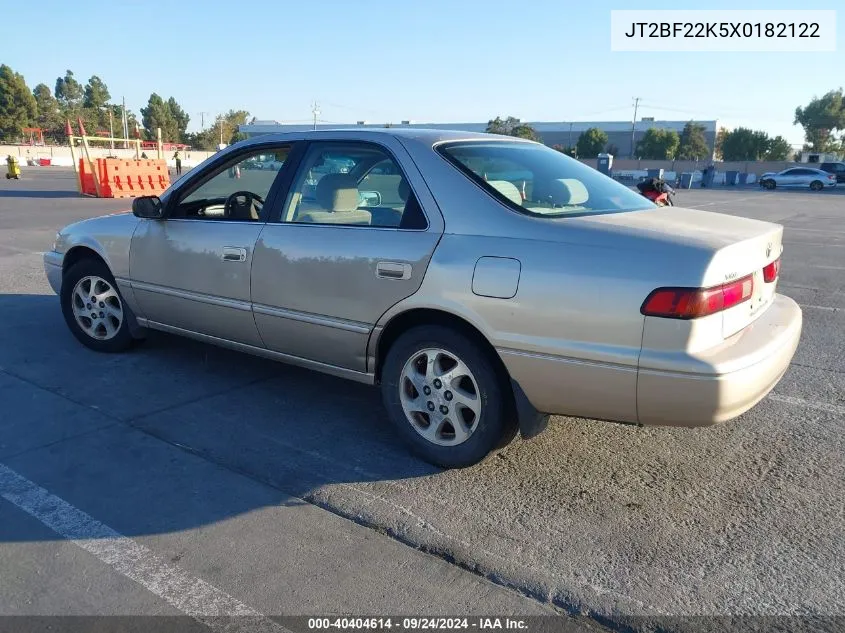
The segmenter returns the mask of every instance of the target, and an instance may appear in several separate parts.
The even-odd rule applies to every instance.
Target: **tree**
[[[685,125],[680,137],[680,143],[677,152],[676,157],[681,160],[695,160],[709,158],[712,153],[708,145],[704,134],[706,129],[701,125],[690,121]]]
[[[82,105],[86,108],[96,109],[105,106],[109,101],[111,97],[106,85],[97,75],[92,75],[88,81],[84,89],[84,93]]]
[[[740,127],[725,134],[722,144],[722,155],[724,161],[752,161],[761,159],[765,157],[771,142],[766,133],[762,131],[754,131],[748,128]]]
[[[804,107],[796,108],[795,113],[794,124],[799,124],[804,128],[806,140],[812,150],[822,152],[835,149],[836,143],[832,133],[837,130],[845,129],[845,96],[841,88],[835,91],[830,91],[819,98],[815,98]]]
[[[764,159],[771,161],[787,161],[792,152],[792,148],[785,138],[779,135],[770,140],[766,154]]]
[[[649,128],[637,145],[637,156],[641,158],[650,159],[665,160],[674,158],[680,142],[680,138],[677,132],[673,130]]]
[[[66,113],[76,112],[81,104],[84,92],[82,87],[75,78],[71,70],[66,70],[66,76],[57,78],[54,92],[57,100]]]
[[[11,140],[19,138],[23,127],[28,127],[34,120],[36,116],[36,104],[34,96],[30,91],[22,75],[13,71],[9,66],[2,64],[0,68],[0,137]]]
[[[605,153],[609,154],[613,156],[618,156],[620,151],[618,146],[615,145],[615,144],[609,143],[605,149]]]
[[[58,140],[64,136],[64,120],[59,109],[59,105],[52,92],[46,84],[40,83],[33,90],[33,95],[36,105],[36,113],[35,124],[44,130],[45,137],[49,137],[54,140]]]
[[[576,151],[575,147],[567,146],[556,144],[552,148],[557,151],[572,157],[576,157]]]
[[[540,142],[541,138],[532,126],[524,124],[520,124],[512,128],[510,135],[516,137],[531,140],[536,142]]]
[[[186,134],[186,143],[197,149],[208,151],[215,150],[220,142],[230,144],[242,140],[246,136],[238,132],[238,126],[246,124],[250,114],[242,110],[230,110],[226,113],[217,116],[212,126],[202,132]]]
[[[172,96],[166,102],[157,93],[152,93],[145,108],[141,108],[142,123],[148,139],[156,140],[156,129],[161,128],[163,141],[171,142],[182,142],[185,138],[186,129],[189,121],[189,117]]]
[[[725,137],[729,131],[727,128],[721,127],[718,131],[715,140],[714,154],[717,159],[723,160],[722,149],[723,142]]]
[[[488,125],[485,132],[490,133],[504,135],[527,139],[540,142],[540,138],[535,129],[529,125],[521,123],[519,119],[509,116],[504,120],[497,116],[495,119],[488,121]]]
[[[595,158],[598,154],[602,152],[608,141],[608,137],[606,133],[598,128],[589,128],[580,134],[576,145],[577,155],[583,158]]]
[[[512,130],[517,126],[520,125],[520,121],[513,117],[509,116],[504,120],[497,116],[495,119],[489,121],[486,130],[487,133],[504,135],[510,135]]]
[[[170,97],[167,102],[167,107],[175,123],[178,134],[177,138],[180,140],[184,139],[185,134],[190,118],[188,114],[183,110],[173,97]]]

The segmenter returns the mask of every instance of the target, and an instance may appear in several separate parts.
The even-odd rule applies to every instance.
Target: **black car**
[[[826,162],[820,164],[820,169],[829,173],[835,174],[837,178],[837,183],[845,182],[845,162]]]

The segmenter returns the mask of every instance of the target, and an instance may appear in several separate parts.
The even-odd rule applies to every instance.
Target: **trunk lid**
[[[722,336],[726,338],[738,332],[758,318],[773,301],[778,280],[768,283],[764,282],[763,269],[781,256],[783,229],[781,225],[752,219],[705,211],[675,207],[660,207],[642,211],[589,216],[579,219],[586,225],[602,225],[603,230],[628,235],[635,243],[641,237],[644,248],[654,247],[659,243],[681,247],[686,246],[708,253],[706,270],[702,271],[701,287],[711,287],[736,281],[750,275],[754,279],[751,299],[722,312]],[[669,280],[656,280],[656,286],[671,286],[674,282]]]

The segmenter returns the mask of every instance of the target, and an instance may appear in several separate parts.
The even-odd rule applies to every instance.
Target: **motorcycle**
[[[663,180],[658,178],[649,178],[636,185],[641,194],[658,206],[674,206],[673,197],[675,194],[675,190]]]

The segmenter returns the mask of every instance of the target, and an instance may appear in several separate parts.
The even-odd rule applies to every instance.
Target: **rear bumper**
[[[796,301],[777,294],[772,304],[760,318],[730,339],[711,356],[700,356],[695,359],[697,364],[706,363],[713,371],[690,373],[640,367],[637,384],[637,405],[639,422],[646,425],[704,426],[727,421],[749,410],[771,391],[786,371],[798,345],[802,327],[802,312]]]
[[[51,287],[56,294],[60,294],[62,278],[62,270],[63,254],[52,251],[44,252],[43,258],[45,273]]]
[[[771,391],[786,371],[798,345],[802,326],[802,314],[798,305],[788,297],[776,294],[772,303],[758,319],[715,349],[699,354],[675,353],[654,355],[642,352],[639,366],[607,363],[565,358],[500,348],[499,353],[512,379],[518,382],[530,404],[539,412],[639,424],[690,427],[707,426],[730,420],[751,408]],[[642,366],[652,360],[661,367]]]

